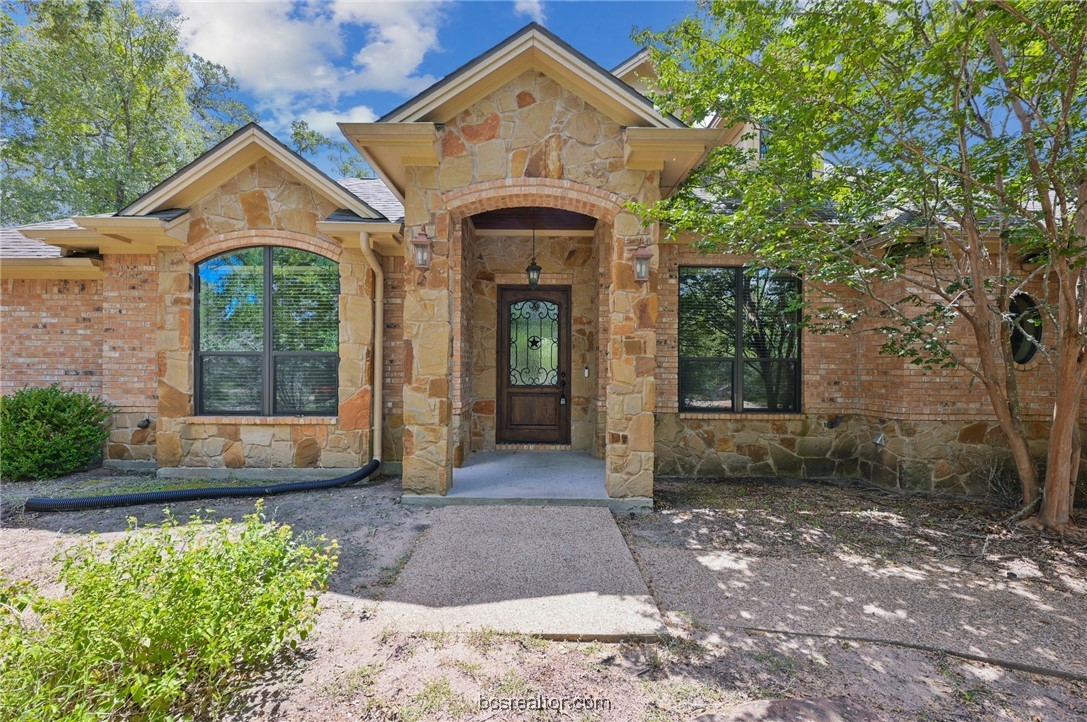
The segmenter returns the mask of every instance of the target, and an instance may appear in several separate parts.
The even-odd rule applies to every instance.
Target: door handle
[[[560,373],[560,379],[559,383],[560,389],[560,405],[566,405],[567,402],[565,393],[566,379],[566,372],[564,371]]]

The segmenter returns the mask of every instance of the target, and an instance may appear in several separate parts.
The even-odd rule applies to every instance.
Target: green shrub
[[[308,543],[294,539],[290,527],[265,522],[260,502],[255,514],[246,516],[240,531],[226,520],[213,525],[196,520],[180,526],[169,517],[160,529],[136,530],[130,521],[129,533],[112,545],[90,537],[59,558],[65,597],[47,600],[27,583],[0,582],[0,720],[168,720],[215,717],[248,679],[271,664],[277,653],[305,638],[316,619],[316,590],[323,589],[336,565],[337,545],[320,537]]]
[[[9,480],[42,479],[54,478],[87,467],[101,455],[102,445],[109,436],[108,422],[112,409],[96,396],[64,390],[55,385],[42,388],[23,388],[12,395],[0,398],[0,475]]]

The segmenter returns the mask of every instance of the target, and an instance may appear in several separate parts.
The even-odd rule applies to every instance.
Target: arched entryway
[[[427,223],[405,229],[409,237],[425,231],[434,240],[431,267],[418,270],[407,284],[405,303],[405,338],[414,371],[405,381],[405,492],[446,494],[449,490],[453,471],[473,449],[490,443],[484,418],[492,414],[488,398],[480,398],[472,379],[489,379],[494,373],[474,362],[472,330],[478,279],[493,285],[495,309],[499,286],[523,284],[524,268],[531,256],[531,230],[504,228],[505,237],[490,253],[502,259],[506,271],[488,270],[476,221],[496,212],[508,221],[527,214],[539,218],[550,210],[592,218],[591,237],[583,241],[590,257],[580,264],[577,248],[566,249],[552,270],[544,266],[540,286],[591,287],[595,307],[578,322],[571,308],[571,334],[581,329],[591,347],[592,362],[570,363],[568,374],[580,373],[583,384],[589,367],[581,425],[590,429],[575,436],[582,445],[591,437],[592,450],[604,457],[606,494],[612,498],[652,497],[655,384],[655,329],[657,308],[654,278],[635,281],[631,253],[640,246],[655,250],[655,229],[646,227],[624,208],[622,195],[563,179],[519,178],[482,182],[427,197]]]

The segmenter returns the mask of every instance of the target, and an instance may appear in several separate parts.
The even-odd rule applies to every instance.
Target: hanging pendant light
[[[532,228],[532,256],[530,264],[525,269],[528,280],[528,284],[530,288],[536,288],[539,282],[542,270],[536,261],[536,252],[535,231],[536,221],[534,212]]]

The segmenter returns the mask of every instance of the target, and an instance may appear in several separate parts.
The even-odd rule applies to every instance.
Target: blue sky
[[[262,125],[286,141],[291,120],[304,119],[314,128],[339,139],[336,121],[372,121],[535,19],[599,64],[610,69],[639,49],[630,38],[633,28],[663,29],[679,18],[694,11],[694,1],[650,2],[543,2],[539,0],[511,0],[507,2],[453,2],[421,0],[406,2],[375,2],[355,0],[303,0],[275,2],[211,2],[173,0],[184,17],[183,38],[187,49],[225,66],[239,82],[243,97],[259,114]]]

